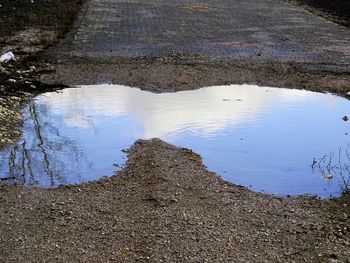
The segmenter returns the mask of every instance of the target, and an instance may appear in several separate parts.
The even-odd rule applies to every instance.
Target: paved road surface
[[[288,61],[348,65],[350,64],[350,29],[340,26],[281,0],[267,0],[263,1],[255,0],[236,1],[228,0],[210,0],[203,2],[178,0],[174,1],[152,0],[89,0],[84,5],[74,28],[69,37],[64,40],[56,49],[79,57],[92,57],[111,62],[117,57],[160,56],[165,53],[173,52],[182,52],[222,58],[243,59],[265,59],[275,61]]]

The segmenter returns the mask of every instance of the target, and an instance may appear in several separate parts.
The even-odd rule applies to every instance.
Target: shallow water
[[[344,184],[343,179],[349,177],[347,169],[350,162],[346,157],[345,150],[350,150],[350,124],[341,118],[350,114],[350,101],[336,96],[305,91],[241,85],[210,87],[197,90],[174,93],[156,94],[129,87],[114,85],[97,85],[65,89],[59,92],[47,93],[38,96],[24,111],[25,120],[22,139],[7,150],[0,152],[0,177],[4,180],[9,180],[30,185],[39,185],[47,187],[77,183],[111,175],[125,163],[125,154],[120,150],[128,148],[136,139],[158,137],[170,143],[192,149],[201,155],[209,170],[215,171],[225,179],[236,184],[244,185],[254,190],[283,195],[306,194],[318,195],[322,197],[339,195]],[[330,163],[328,157],[334,155]],[[334,177],[326,179],[329,174]]]

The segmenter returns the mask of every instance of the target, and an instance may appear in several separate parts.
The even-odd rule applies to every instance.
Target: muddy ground
[[[64,262],[68,261],[157,262],[350,262],[350,201],[348,195],[332,200],[321,200],[309,197],[277,197],[256,193],[226,182],[207,170],[199,156],[187,149],[178,148],[156,139],[137,142],[131,147],[126,167],[115,176],[80,185],[46,189],[9,185],[0,181],[0,262]],[[196,45],[182,46],[172,37],[159,48],[168,46],[170,51],[157,49],[151,54],[144,53],[152,39],[129,39],[128,30],[140,29],[139,24],[129,24],[124,36],[136,49],[124,50],[123,43],[116,42],[120,48],[105,54],[94,45],[96,38],[92,38],[82,29],[92,26],[84,15],[90,10],[86,0],[70,34],[59,44],[51,48],[68,28],[79,5],[70,5],[71,1],[33,1],[40,9],[29,5],[29,1],[10,1],[0,1],[7,9],[0,9],[1,29],[6,21],[12,21],[15,26],[11,32],[2,32],[1,43],[1,51],[15,50],[18,60],[2,66],[0,84],[0,148],[5,147],[18,138],[21,121],[20,109],[33,95],[57,88],[62,84],[87,84],[107,82],[132,85],[158,92],[183,90],[228,83],[251,83],[292,88],[303,88],[318,91],[330,91],[342,95],[349,91],[350,77],[346,46],[349,30],[331,24],[328,33],[335,29],[334,36],[344,34],[328,52],[328,41],[319,44],[320,56],[306,52],[302,42],[276,39],[272,32],[264,32],[278,43],[287,42],[287,51],[277,45],[256,54],[256,43],[242,39],[214,42],[220,46],[197,52]],[[282,8],[315,24],[321,22],[298,7],[286,6],[284,1],[266,1],[278,10]],[[215,7],[195,4],[185,6],[179,1],[180,9],[193,12],[186,19]],[[105,47],[115,46],[114,36],[102,38]],[[148,18],[153,13],[147,7],[136,12]],[[251,0],[245,2],[247,10],[256,3]],[[26,23],[18,22],[18,17],[25,17]],[[60,15],[63,10],[70,10],[68,15]],[[112,24],[109,33],[117,34]],[[26,8],[32,8],[30,19]],[[98,6],[96,10],[103,11],[103,6]],[[231,58],[222,57],[220,51]]]

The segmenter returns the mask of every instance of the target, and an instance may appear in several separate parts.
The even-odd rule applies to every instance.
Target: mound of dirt
[[[344,199],[323,201],[313,198],[280,198],[253,192],[241,187],[224,182],[214,174],[207,171],[199,155],[187,149],[175,147],[158,139],[137,141],[128,152],[129,159],[124,170],[112,177],[81,185],[62,187],[55,189],[32,188],[0,184],[0,261],[27,262],[46,261],[78,262],[278,262],[349,262],[350,254],[348,248],[350,241],[348,230],[350,226],[349,203]]]

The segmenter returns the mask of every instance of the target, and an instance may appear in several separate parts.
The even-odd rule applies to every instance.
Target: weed
[[[342,181],[342,189],[343,193],[350,193],[350,144],[348,144],[346,149],[344,150],[340,147],[337,153],[331,151],[329,154],[325,154],[320,158],[313,158],[312,165],[311,165],[314,172],[317,171],[326,179],[331,179],[335,176],[339,177]]]

